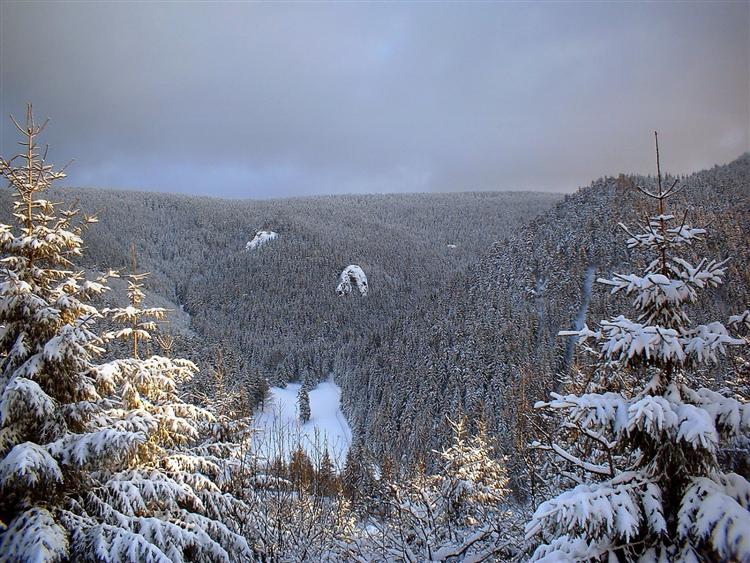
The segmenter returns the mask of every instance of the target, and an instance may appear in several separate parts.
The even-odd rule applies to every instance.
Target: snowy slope
[[[342,469],[352,436],[350,427],[340,408],[341,389],[330,379],[321,383],[309,393],[311,412],[311,418],[306,424],[300,424],[298,413],[297,398],[301,385],[297,383],[290,383],[285,388],[270,387],[270,397],[260,411],[255,414],[254,427],[257,431],[254,438],[254,446],[257,454],[270,460],[281,455],[287,456],[300,443],[314,463],[322,454],[326,445],[333,462],[338,469]]]

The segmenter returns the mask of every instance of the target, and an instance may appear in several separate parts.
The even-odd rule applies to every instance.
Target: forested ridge
[[[439,449],[451,434],[444,416],[464,412],[474,421],[484,420],[510,453],[520,440],[516,414],[559,387],[559,378],[567,373],[574,358],[572,343],[556,333],[603,317],[605,312],[628,301],[592,287],[592,280],[642,264],[642,257],[622,244],[623,231],[617,225],[645,219],[651,205],[634,186],[655,184],[656,178],[620,175],[595,181],[516,230],[507,239],[496,241],[477,264],[470,266],[464,275],[452,279],[448,288],[433,303],[422,304],[372,338],[359,357],[353,358],[342,382],[345,405],[354,429],[375,453],[412,461],[415,453]],[[686,210],[689,223],[712,226],[706,243],[712,256],[729,257],[727,283],[691,310],[699,320],[710,315],[725,317],[750,304],[750,247],[747,234],[750,228],[750,154],[745,154],[733,162],[679,179],[684,189],[674,197],[674,206]]]
[[[213,361],[218,346],[233,365],[235,380],[251,385],[261,377],[276,383],[291,381],[318,382],[350,363],[374,330],[387,326],[394,318],[407,317],[416,304],[436,301],[449,279],[479,260],[485,248],[561,198],[557,194],[480,192],[470,193],[306,197],[274,200],[224,200],[167,194],[89,189],[59,189],[50,196],[65,202],[77,202],[81,209],[98,215],[99,223],[88,227],[83,264],[93,270],[115,269],[129,270],[133,244],[140,268],[151,273],[145,287],[189,315],[192,335],[177,331],[175,349],[204,366]],[[340,272],[351,263],[363,267],[371,288],[367,297],[337,295],[336,289]],[[248,252],[245,245],[263,228],[279,233],[277,238]]]
[[[683,178],[663,177],[657,162],[658,176],[603,178],[525,223],[555,198],[534,193],[326,198],[244,203],[119,192],[49,189],[65,174],[46,163],[36,141],[45,126],[35,123],[29,105],[20,156],[0,163],[12,195],[0,236],[0,561],[363,561],[640,561],[750,561],[750,452],[748,256],[750,156]],[[356,438],[338,472],[326,449],[263,450],[255,445],[254,410],[272,382],[300,379],[296,427],[313,421],[309,386],[330,372],[335,373]],[[492,216],[509,235],[480,258],[451,252],[482,245],[474,239]],[[106,208],[108,222],[55,200],[69,194]],[[172,331],[164,322],[169,312],[153,302],[171,302],[191,315]],[[261,213],[248,233],[245,226],[251,204]],[[183,352],[207,365],[203,378],[196,379],[198,368]],[[235,230],[221,231],[219,220],[233,218]],[[447,217],[460,218],[464,226],[446,229]],[[262,229],[262,244],[246,244]],[[294,439],[290,430],[279,429],[281,440]]]
[[[484,420],[509,452],[518,438],[516,421],[521,373],[534,378],[534,389],[525,400],[529,405],[554,388],[573,360],[571,343],[556,333],[605,312],[612,298],[592,290],[591,282],[622,264],[634,264],[632,253],[621,246],[619,223],[634,215],[644,217],[649,203],[641,200],[634,185],[653,183],[654,178],[622,175],[598,180],[561,201],[557,194],[484,192],[441,194],[334,196],[253,201],[90,189],[61,189],[51,193],[99,215],[100,222],[88,228],[85,265],[94,270],[112,267],[128,270],[133,243],[142,269],[151,272],[146,287],[189,315],[189,331],[176,331],[176,350],[203,366],[211,365],[219,348],[232,372],[229,383],[250,386],[299,380],[312,384],[334,372],[343,391],[344,408],[357,438],[376,456],[411,464],[451,438],[445,416],[466,413],[474,421]],[[676,198],[694,222],[718,225],[707,242],[711,250],[734,257],[728,266],[732,275],[702,311],[726,314],[749,302],[750,280],[744,265],[748,256],[750,154],[733,162],[683,178],[685,188]],[[337,274],[351,262],[365,269],[372,290],[367,297],[336,295]],[[262,228],[279,232],[279,237],[248,252],[244,246]]]

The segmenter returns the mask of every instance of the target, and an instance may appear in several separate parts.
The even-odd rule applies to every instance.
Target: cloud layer
[[[267,197],[319,193],[525,189],[571,191],[598,175],[653,170],[652,130],[661,130],[665,167],[680,173],[733,159],[750,147],[750,3],[557,4],[167,3],[4,3],[0,4],[0,104],[3,114],[23,115],[25,101],[33,101],[38,115],[53,117],[47,136],[55,162],[78,159],[70,171],[69,184],[177,191],[229,197]],[[0,127],[0,148],[5,156],[14,150],[15,136],[6,118]]]

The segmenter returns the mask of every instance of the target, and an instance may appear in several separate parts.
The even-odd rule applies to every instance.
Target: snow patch
[[[246,251],[251,251],[268,242],[277,238],[278,237],[278,233],[271,231],[261,230],[256,233],[253,239],[246,244]]]
[[[253,425],[256,431],[253,441],[254,450],[260,456],[270,460],[280,456],[289,459],[290,453],[300,444],[314,463],[322,456],[326,446],[331,459],[338,470],[342,470],[353,434],[340,408],[341,388],[330,379],[321,383],[309,392],[311,415],[310,420],[304,424],[300,423],[297,400],[301,385],[297,383],[289,383],[285,388],[271,387],[269,397],[260,411],[256,412]]]
[[[356,265],[348,265],[342,272],[339,278],[339,283],[336,289],[337,293],[342,296],[351,293],[353,286],[357,288],[362,296],[366,295],[368,291],[368,283],[366,275],[360,266]]]

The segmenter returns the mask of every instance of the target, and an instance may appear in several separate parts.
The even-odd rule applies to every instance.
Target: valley
[[[0,563],[750,563],[750,0],[671,1],[546,0],[130,1],[0,1]]]
[[[341,390],[332,378],[317,384],[309,393],[310,419],[304,423],[300,419],[298,400],[301,384],[297,383],[289,383],[284,387],[270,387],[268,396],[253,415],[253,445],[252,454],[262,460],[272,461],[277,458],[288,459],[293,450],[301,446],[316,466],[326,450],[338,472],[343,469],[352,438],[351,429],[340,407]]]

